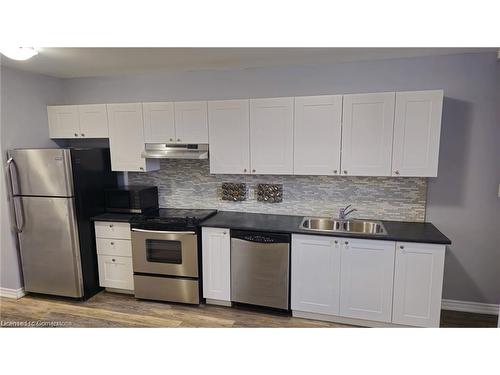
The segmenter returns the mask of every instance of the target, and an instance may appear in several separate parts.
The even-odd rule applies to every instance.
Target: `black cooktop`
[[[161,209],[150,211],[144,214],[135,216],[130,222],[132,228],[156,230],[174,230],[195,229],[204,220],[216,214],[218,210],[204,209],[186,209],[162,208]]]

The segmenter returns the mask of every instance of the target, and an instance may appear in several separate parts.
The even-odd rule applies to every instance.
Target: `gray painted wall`
[[[0,215],[1,223],[0,230],[1,238],[0,243],[1,247],[0,256],[0,288],[18,289],[22,287],[22,276],[19,265],[16,236],[12,229],[11,216],[9,206],[5,164],[7,150],[13,148],[48,147],[57,147],[57,145],[48,138],[48,125],[46,105],[60,102],[64,96],[62,80],[41,75],[27,73],[8,68],[2,66],[0,77],[1,97],[1,113],[0,117],[1,127],[0,139],[1,147],[2,174],[0,178],[0,198],[1,206]]]
[[[500,298],[500,200],[497,195],[500,178],[500,115],[497,111],[500,103],[500,66],[494,53],[476,54],[348,63],[331,65],[195,72],[72,79],[65,80],[61,103],[87,103],[212,99],[305,95],[427,89],[445,89],[439,178],[428,180],[428,197],[427,218],[452,239],[453,245],[449,247],[445,269],[444,298],[491,303],[498,303]],[[27,109],[26,100],[22,97],[18,104]],[[44,113],[40,121],[46,122]],[[37,95],[43,94],[36,89]]]
[[[500,159],[499,118],[494,115],[499,104],[497,79],[500,72],[500,66],[495,53],[474,54],[346,63],[330,65],[217,71],[204,71],[169,74],[151,74],[116,77],[71,79],[66,81],[66,96],[70,103],[86,103],[213,99],[305,95],[427,89],[444,89],[445,99],[443,115],[439,177],[428,181],[428,197],[427,218],[452,239],[453,245],[448,248],[445,270],[444,298],[492,303],[500,303],[500,200],[497,195],[500,178]]]

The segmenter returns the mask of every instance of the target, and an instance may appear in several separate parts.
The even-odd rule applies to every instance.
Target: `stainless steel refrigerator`
[[[104,211],[104,189],[116,186],[116,174],[111,172],[109,149],[86,149],[66,148],[64,149],[16,149],[8,152],[8,165],[11,187],[11,197],[15,227],[18,236],[25,290],[31,292],[78,298],[88,298],[100,290],[99,285],[94,233],[91,217]]]

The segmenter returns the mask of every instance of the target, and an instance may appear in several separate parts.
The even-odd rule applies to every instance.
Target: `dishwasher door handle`
[[[236,239],[244,241],[257,243],[268,244],[290,244],[290,235],[287,234],[275,233],[255,232],[245,231],[231,231],[231,239]]]

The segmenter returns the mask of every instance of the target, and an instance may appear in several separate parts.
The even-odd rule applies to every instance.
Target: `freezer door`
[[[37,197],[19,197],[16,201],[18,214],[23,214],[24,220],[24,226],[19,236],[25,291],[71,297],[83,297],[83,287],[77,227],[73,198]]]
[[[69,149],[19,149],[9,151],[9,156],[13,161],[10,171],[13,187],[14,195],[45,196],[53,196],[68,197],[73,196],[73,185],[71,155]]]

